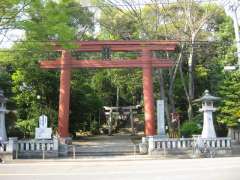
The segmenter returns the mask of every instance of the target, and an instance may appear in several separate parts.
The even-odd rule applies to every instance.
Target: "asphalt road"
[[[203,159],[182,159],[160,160],[145,160],[125,161],[108,160],[106,161],[102,160],[70,162],[53,161],[37,162],[39,161],[31,162],[21,162],[9,164],[0,164],[0,180],[70,180],[74,179],[83,180],[146,180],[211,180],[240,180],[240,157],[235,157],[233,158],[225,158]]]

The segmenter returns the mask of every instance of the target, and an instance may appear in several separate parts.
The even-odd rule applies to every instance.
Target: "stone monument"
[[[221,99],[219,97],[215,97],[211,95],[210,95],[208,90],[205,90],[204,95],[200,98],[194,101],[195,102],[202,102],[202,108],[198,111],[203,112],[203,128],[201,136],[203,138],[216,138],[216,135],[214,127],[212,113],[216,111],[216,108],[213,107],[213,102]]]
[[[164,109],[164,100],[157,100],[157,136],[161,137],[162,138],[166,138],[165,127]]]
[[[41,115],[39,118],[39,128],[36,128],[35,131],[35,139],[51,139],[52,135],[52,128],[48,128],[47,125],[47,119],[48,119],[46,115]]]
[[[7,141],[6,129],[5,124],[5,114],[7,110],[6,109],[6,105],[7,99],[4,95],[4,94],[3,90],[0,89],[0,140],[3,141]]]

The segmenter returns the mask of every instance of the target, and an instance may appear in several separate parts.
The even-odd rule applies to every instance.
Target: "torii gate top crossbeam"
[[[141,68],[146,65],[150,63],[152,67],[163,68],[167,68],[173,66],[173,61],[169,59],[160,59],[151,57],[151,55],[146,58],[142,57],[138,57],[137,59],[113,60],[108,61],[94,60],[77,60],[73,58],[69,52],[67,56],[67,61],[65,60],[64,66],[62,62],[61,64],[61,59],[55,60],[50,60],[41,61],[40,64],[41,68],[48,69],[76,68]],[[177,41],[76,41],[75,44],[77,46],[73,51],[88,52],[101,52],[104,48],[108,48],[112,51],[126,52],[133,51],[137,51],[143,53],[147,51],[148,53],[152,51],[173,51],[176,49]],[[55,51],[59,51],[66,52],[59,44],[55,43],[54,48]]]
[[[77,41],[74,43],[77,47],[73,50],[85,52],[98,52],[102,50],[104,48],[102,47],[107,47],[111,49],[111,51],[141,51],[143,48],[154,51],[160,50],[165,51],[174,51],[176,47],[177,43],[176,41],[130,41],[126,41],[120,40],[122,41]],[[62,51],[63,50],[60,45],[56,44],[54,50],[58,51]]]

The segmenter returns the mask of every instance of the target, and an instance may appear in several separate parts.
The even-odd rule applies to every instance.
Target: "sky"
[[[13,44],[14,41],[21,40],[24,36],[24,31],[15,29],[17,30],[12,30],[7,33],[5,38],[3,35],[0,35],[0,42],[2,39],[2,43],[0,43],[0,48],[10,48]],[[137,4],[142,4],[140,5],[147,3],[151,3],[151,0],[135,0],[136,5]],[[87,6],[91,5],[90,0],[79,0],[79,1],[83,6]],[[96,8],[92,8],[91,10],[95,13],[96,18],[100,16],[100,11],[96,10]],[[238,9],[238,13],[239,25],[240,23],[240,6]],[[120,5],[124,3],[120,0],[115,0],[116,3]],[[100,27],[96,26],[96,34],[98,30],[99,32]],[[157,0],[160,2],[169,1],[167,0]],[[199,2],[202,1],[209,1],[207,0],[195,0]],[[227,0],[230,1],[235,2],[239,0]],[[216,0],[211,0],[214,2],[216,2]],[[225,0],[218,0],[221,1],[227,1]],[[168,0],[171,1],[176,1],[174,0]],[[228,12],[227,14],[229,14]]]

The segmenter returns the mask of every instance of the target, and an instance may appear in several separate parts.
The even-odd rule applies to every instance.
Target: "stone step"
[[[75,147],[75,155],[78,156],[110,156],[127,155],[133,155],[135,150],[135,154],[137,154],[139,151],[137,147],[134,148],[134,146],[121,146],[115,147],[117,146],[112,146],[94,147],[88,146],[86,147],[82,146],[79,146]],[[73,147],[72,147],[68,149],[68,154],[69,156],[73,156],[74,150],[73,152]]]
[[[138,145],[136,145],[131,141],[132,136],[128,134],[115,134],[112,136],[99,136],[85,137],[81,137],[81,139],[73,141],[73,144],[68,146],[68,154],[73,155],[73,152],[75,152],[76,156],[105,156],[128,155],[133,155],[134,151],[138,153]]]
[[[121,151],[117,152],[105,152],[101,151],[103,152],[77,152],[76,151],[75,156],[124,156],[135,155],[139,153],[129,152],[119,152]],[[69,151],[68,156],[74,156],[74,155],[71,151],[70,153]]]
[[[90,154],[99,153],[107,153],[111,154],[133,153],[134,151],[138,151],[138,147],[133,145],[126,146],[112,146],[108,145],[98,146],[81,146],[77,145],[79,146],[71,146],[68,148],[68,152],[71,153],[72,153],[74,150],[76,154],[82,153],[82,154],[86,153]]]

